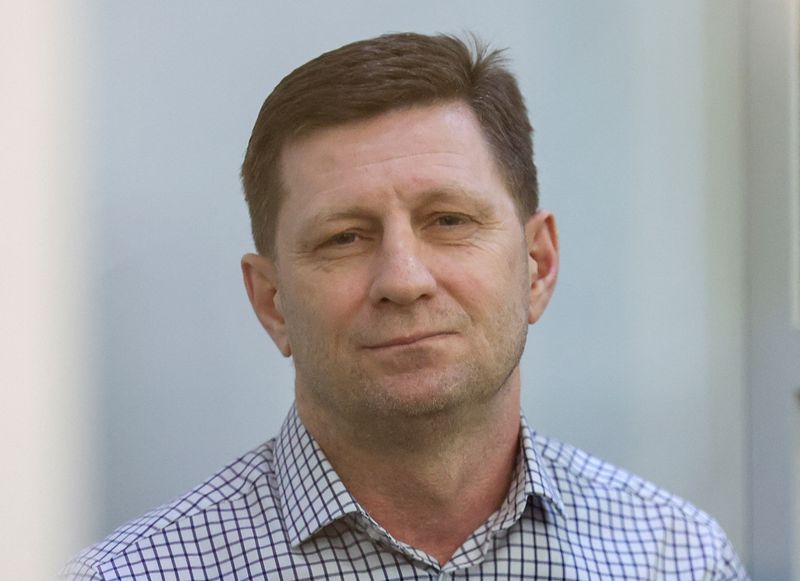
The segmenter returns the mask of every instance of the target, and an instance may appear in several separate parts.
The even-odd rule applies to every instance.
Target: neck
[[[379,524],[397,539],[426,552],[444,564],[469,536],[499,508],[508,493],[518,451],[519,433],[519,372],[517,368],[495,397],[478,405],[421,416],[383,417],[376,421],[363,421],[364,417],[374,418],[374,414],[362,414],[357,422],[340,419],[341,415],[316,405],[301,389],[297,389],[297,409],[303,423],[317,441],[348,490]]]

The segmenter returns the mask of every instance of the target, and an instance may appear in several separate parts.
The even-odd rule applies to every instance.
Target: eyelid
[[[443,211],[445,212],[438,212],[433,215],[431,222],[435,223],[444,218],[450,217],[455,218],[459,220],[463,223],[476,223],[477,221],[474,216],[460,212],[455,211],[453,212]]]
[[[363,231],[357,228],[350,228],[325,236],[316,246],[316,248],[320,249],[342,247],[346,247],[365,239],[366,237]],[[350,235],[355,236],[353,241],[339,244],[335,241],[339,237],[345,236]]]

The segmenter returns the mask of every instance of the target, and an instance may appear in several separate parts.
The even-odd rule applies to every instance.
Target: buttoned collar
[[[289,544],[296,547],[328,525],[349,515],[360,515],[367,522],[374,522],[346,488],[317,443],[303,425],[293,404],[276,441],[275,458],[275,469],[281,513],[288,536]],[[506,500],[492,518],[491,529],[508,528],[521,517],[530,497],[535,496],[547,501],[560,511],[564,510],[562,499],[553,479],[542,462],[535,446],[535,440],[525,418],[521,415],[520,426],[520,450],[515,477]]]

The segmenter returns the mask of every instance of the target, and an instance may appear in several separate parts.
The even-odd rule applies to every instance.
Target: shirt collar
[[[280,501],[280,508],[290,544],[295,548],[322,528],[349,514],[358,514],[368,519],[368,515],[346,488],[317,443],[303,425],[293,404],[277,438],[275,456],[275,468]],[[541,497],[549,501],[563,514],[564,508],[562,498],[536,449],[534,437],[525,417],[520,418],[520,449],[515,478],[506,501],[496,514],[495,527],[508,528],[521,517],[530,496]]]
[[[345,487],[317,443],[304,427],[297,413],[296,406],[292,405],[277,438],[275,456],[275,468],[280,501],[280,510],[287,530],[289,543],[295,547],[327,525],[351,513],[363,513],[363,509]]]
[[[520,416],[520,454],[517,467],[518,479],[517,491],[510,491],[509,500],[514,499],[513,514],[507,515],[505,520],[515,521],[520,518],[529,498],[533,495],[547,500],[563,515],[565,509],[561,495],[552,476],[547,469],[547,464],[542,461],[541,453],[537,451],[535,435],[531,429],[524,415]]]

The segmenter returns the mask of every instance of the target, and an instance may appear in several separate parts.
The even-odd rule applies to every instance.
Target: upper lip
[[[414,343],[421,340],[433,337],[452,334],[452,333],[444,331],[439,331],[435,332],[426,332],[400,336],[384,341],[367,345],[367,348],[374,349],[406,345]]]

